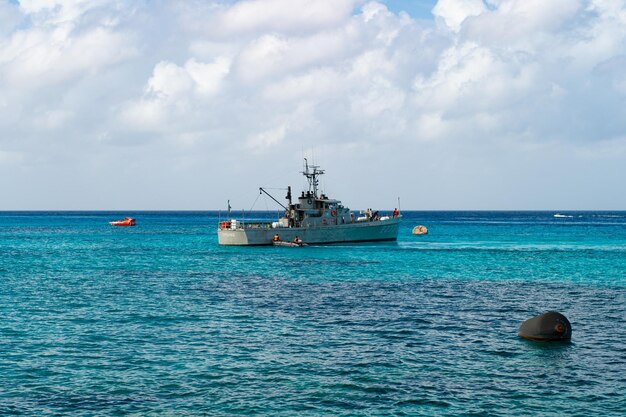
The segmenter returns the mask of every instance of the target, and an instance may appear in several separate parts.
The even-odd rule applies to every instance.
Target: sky
[[[626,2],[622,0],[465,0],[414,1],[320,0],[163,1],[143,0],[0,0],[0,210],[224,210],[229,199],[234,209],[275,209],[275,204],[263,198],[256,201],[259,186],[303,188],[302,157],[327,170],[320,184],[326,193],[354,209],[394,209],[399,197],[402,210],[626,210]]]

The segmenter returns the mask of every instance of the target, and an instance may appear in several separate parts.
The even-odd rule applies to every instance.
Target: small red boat
[[[136,223],[135,219],[127,217],[126,218],[122,220],[118,220],[109,222],[111,226],[134,226],[137,224]]]

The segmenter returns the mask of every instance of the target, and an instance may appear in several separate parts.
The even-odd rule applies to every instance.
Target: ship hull
[[[386,220],[380,220],[369,222],[358,222],[336,225],[309,227],[277,228],[252,228],[218,229],[218,241],[220,245],[246,246],[255,245],[272,245],[274,235],[278,234],[281,241],[292,241],[297,236],[304,242],[308,244],[328,244],[385,241],[396,241],[400,223],[400,218],[391,218]]]

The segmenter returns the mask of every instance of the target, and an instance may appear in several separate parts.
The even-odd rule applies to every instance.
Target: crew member
[[[397,217],[399,216],[399,212],[397,208],[394,208],[393,215],[393,217]]]
[[[274,243],[275,242],[278,242],[279,240],[279,235],[277,234],[275,234],[273,238]]]

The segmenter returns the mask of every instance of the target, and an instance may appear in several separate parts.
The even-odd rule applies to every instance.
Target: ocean
[[[148,415],[152,416],[241,415],[286,416],[416,416],[461,415],[484,416],[623,416],[626,409],[626,212],[563,212],[560,218],[553,212],[457,212],[406,212],[397,242],[288,248],[284,247],[218,247],[216,232],[219,212],[0,212],[0,415]],[[571,343],[541,343],[518,339],[517,330],[524,320],[553,309],[569,317],[573,330]],[[107,222],[128,216],[137,218],[137,227],[113,228]],[[246,213],[247,218],[276,219],[277,212]],[[429,227],[429,235],[413,236],[410,229],[419,224]]]

